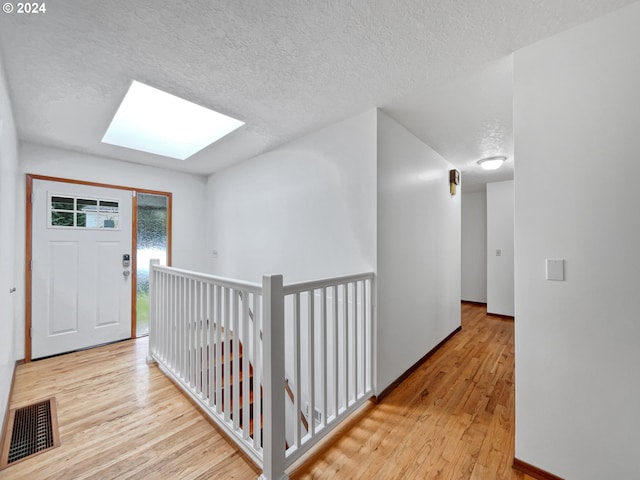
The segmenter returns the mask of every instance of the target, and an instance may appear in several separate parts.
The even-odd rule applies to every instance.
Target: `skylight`
[[[184,160],[243,125],[242,121],[238,120],[136,81],[133,81],[101,142],[182,160]]]

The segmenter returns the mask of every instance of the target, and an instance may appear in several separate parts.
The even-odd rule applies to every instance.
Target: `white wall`
[[[487,200],[486,191],[466,193],[461,194],[461,300],[483,303],[487,303]]]
[[[514,304],[514,181],[506,181],[487,184],[487,299],[487,312],[496,314],[513,316],[515,311]]]
[[[208,184],[208,252],[212,272],[217,275],[259,282],[264,273],[282,273],[286,283],[372,271],[375,267],[376,150],[375,109],[295,140],[286,145],[210,176]],[[218,252],[218,258],[212,256],[213,250]]]
[[[638,455],[640,367],[640,248],[640,188],[640,139],[639,130],[640,92],[640,2],[524,49],[515,54],[515,135],[518,166],[515,181],[516,270],[516,457],[567,479],[594,480],[608,478],[623,479],[640,478]],[[545,281],[545,257],[566,259],[566,281]]]
[[[378,221],[378,306],[377,313],[378,377],[377,390],[382,391],[429,351],[460,325],[461,212],[460,195],[451,197],[449,193],[448,171],[454,167],[391,118],[379,111],[378,116]]]
[[[16,278],[16,238],[14,226],[17,218],[16,187],[18,176],[18,169],[17,136],[11,108],[8,90],[1,57],[0,58],[0,424],[1,426],[8,405],[11,382],[16,358],[14,346],[14,336],[15,308],[19,292],[10,293],[11,289],[15,287],[22,291],[22,286]]]
[[[205,250],[206,220],[206,177],[198,176],[145,166],[59,149],[24,143],[20,143],[20,188],[18,195],[20,212],[24,211],[25,185],[25,174],[29,173],[139,188],[172,192],[172,262],[173,266],[204,272],[206,259]],[[21,277],[19,281],[20,285],[24,284],[24,215],[17,215],[17,225],[19,235],[17,260]],[[20,320],[16,326],[16,352],[19,358],[24,357],[24,295],[22,294],[19,306],[21,312],[19,316]]]

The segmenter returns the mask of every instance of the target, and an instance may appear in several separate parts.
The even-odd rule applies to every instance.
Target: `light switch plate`
[[[563,281],[565,280],[564,275],[564,259],[546,259],[546,280]]]

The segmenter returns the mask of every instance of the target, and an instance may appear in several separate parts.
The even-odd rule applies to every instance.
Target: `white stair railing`
[[[286,468],[290,466],[374,394],[375,378],[375,312],[373,300],[375,296],[374,274],[370,273],[284,286],[285,304],[287,309],[286,320],[285,345],[292,345],[292,352],[284,351],[287,358],[287,377],[292,379],[294,394],[293,411],[289,414],[288,424],[293,426],[292,438],[286,454]],[[302,412],[307,417],[309,428],[305,434],[299,419]]]
[[[375,364],[375,290],[373,273],[283,286],[282,275],[265,275],[260,285],[162,266],[152,259],[150,270],[150,309],[149,362],[155,362],[263,471],[262,480],[287,479],[285,471],[322,438],[374,394]],[[285,399],[285,386],[294,392],[292,403]],[[306,416],[309,430],[300,425]]]
[[[263,407],[260,386],[262,382],[260,364],[262,344],[259,340],[260,322],[249,322],[248,310],[261,311],[262,293],[263,289],[261,285],[221,278],[163,266],[152,260],[150,271],[150,306],[149,359],[158,363],[164,372],[193,400],[258,464],[262,463],[262,447],[260,423]]]

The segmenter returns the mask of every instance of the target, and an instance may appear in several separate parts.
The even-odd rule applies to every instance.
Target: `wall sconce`
[[[458,184],[459,186],[460,182],[460,171],[456,169],[453,169],[449,171],[449,178],[450,192],[451,196],[455,196],[456,194],[456,189]]]

